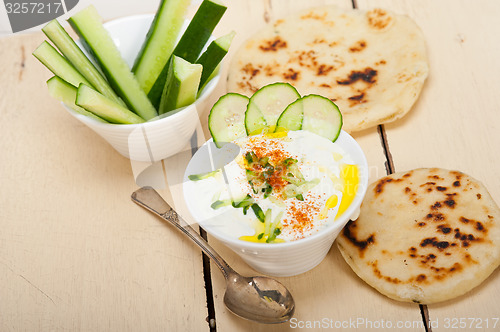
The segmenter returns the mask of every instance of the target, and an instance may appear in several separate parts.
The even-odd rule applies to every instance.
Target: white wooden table
[[[201,252],[174,230],[130,201],[130,194],[138,187],[133,176],[142,166],[125,159],[91,131],[64,111],[58,102],[48,96],[45,82],[51,75],[30,53],[45,38],[40,32],[0,38],[0,182],[0,331],[210,331],[210,323],[219,331],[280,331],[312,326],[342,330],[446,331],[461,327],[463,331],[500,331],[500,306],[500,273],[497,269],[482,285],[462,297],[436,305],[422,306],[394,301],[381,295],[358,278],[343,260],[335,245],[320,266],[299,276],[278,279],[291,289],[297,304],[296,314],[291,322],[274,326],[262,325],[241,320],[227,311],[223,304],[224,280],[215,265],[204,265]],[[329,4],[363,9],[381,7],[412,17],[422,29],[426,39],[430,64],[430,74],[419,100],[407,116],[397,122],[353,134],[367,154],[371,181],[392,172],[432,166],[460,170],[484,182],[495,200],[500,203],[500,61],[500,2],[495,0],[308,0],[232,0],[216,32],[238,31],[229,58],[243,41],[267,22],[306,7]],[[208,239],[234,269],[249,276],[256,273],[216,240]],[[226,89],[222,81],[216,95],[205,105],[201,121],[206,133],[206,116],[211,105]],[[168,174],[175,173],[177,165],[171,162],[162,166]],[[160,192],[171,203],[174,196],[166,188]]]

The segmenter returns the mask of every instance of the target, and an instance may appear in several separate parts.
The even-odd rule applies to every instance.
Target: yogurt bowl
[[[186,147],[200,121],[198,109],[214,91],[220,79],[220,74],[216,74],[206,85],[194,103],[182,108],[167,116],[160,116],[140,124],[113,124],[100,122],[89,117],[75,112],[69,107],[63,104],[69,113],[104,139],[119,153],[129,159],[138,161],[153,162],[167,158],[179,152]],[[132,67],[135,58],[141,47],[154,16],[153,14],[145,14],[125,17],[110,21],[104,24],[125,61]],[[84,53],[88,54],[83,48],[79,39],[76,43],[83,49]],[[180,34],[190,22],[186,20]],[[213,39],[212,37],[207,44]]]
[[[269,198],[272,193],[264,199],[260,190],[255,190],[254,184],[244,184],[249,179],[236,171],[238,166],[248,162],[248,140],[230,143],[219,149],[210,140],[198,150],[191,160],[185,172],[183,191],[187,207],[194,220],[211,235],[234,251],[252,268],[264,274],[275,276],[291,276],[301,274],[317,266],[325,257],[339,233],[349,220],[357,218],[360,206],[366,191],[368,180],[368,170],[366,158],[358,143],[348,134],[342,131],[334,143],[311,133],[305,135],[300,131],[288,133],[283,139],[287,142],[291,154],[318,150],[320,154],[328,155],[330,151],[334,159],[326,159],[320,155],[308,154],[319,160],[310,160],[304,157],[303,164],[295,159],[305,183],[313,183],[301,197],[294,193],[290,194],[289,183],[279,192],[279,197],[285,197],[286,204]],[[251,205],[243,212],[240,196],[245,193],[253,203],[257,203],[264,214],[269,213],[273,220],[281,218],[279,232],[261,232],[268,223],[258,219],[258,211]],[[350,187],[350,193],[341,191],[349,186],[344,182],[344,187],[335,187],[340,165],[354,165],[357,170],[356,184]],[[299,205],[305,212],[311,205],[311,219],[302,223],[303,213],[295,213]],[[222,178],[227,187],[220,195],[217,188]],[[279,205],[283,212],[274,212],[274,202]],[[311,170],[323,169],[326,175],[319,175]],[[227,191],[232,196],[231,203],[226,199]],[[296,138],[301,146],[293,147],[293,143]],[[328,160],[331,165],[327,165],[328,171],[322,166]],[[349,204],[341,204],[344,196]],[[336,199],[332,196],[338,196],[338,202],[332,203]],[[294,159],[286,158],[285,164]],[[267,243],[263,240],[267,237],[271,242]],[[329,184],[329,176],[333,185]],[[311,178],[320,179],[315,182]],[[251,225],[257,225],[254,230]],[[266,200],[272,201],[267,205]]]

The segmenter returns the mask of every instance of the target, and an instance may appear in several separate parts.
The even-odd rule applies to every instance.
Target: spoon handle
[[[213,260],[223,273],[226,280],[230,274],[234,272],[220,255],[183,219],[173,209],[157,192],[157,191],[150,187],[143,187],[132,193],[131,197],[134,202],[172,224],[180,230],[202,249],[204,253],[208,255]]]

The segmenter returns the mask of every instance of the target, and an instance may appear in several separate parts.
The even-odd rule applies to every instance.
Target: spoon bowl
[[[235,273],[226,278],[226,291],[224,297],[224,303],[229,310],[236,315],[251,320],[269,324],[286,322],[292,317],[295,309],[294,301],[292,296],[285,286],[274,279],[266,277],[254,276],[256,277],[244,277]]]
[[[260,323],[273,324],[286,322],[293,316],[295,308],[295,303],[291,294],[286,287],[276,280],[271,278],[261,276],[251,277],[245,277],[235,272],[209,244],[164,201],[162,197],[151,187],[144,187],[135,191],[131,197],[134,202],[172,224],[180,230],[201,248],[214,262],[220,269],[226,280],[226,291],[224,297],[224,302],[229,311],[242,318]]]

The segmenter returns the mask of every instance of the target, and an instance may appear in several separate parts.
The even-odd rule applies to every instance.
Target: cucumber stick
[[[44,41],[31,53],[53,73],[69,83],[75,87],[78,87],[81,82],[90,86],[90,83],[70,64],[68,60],[59,53],[52,45],[45,41]]]
[[[180,57],[174,56],[170,59],[169,74],[164,89],[159,109],[159,114],[164,114],[179,108],[192,104],[196,99],[202,71],[202,65],[198,64],[192,64]]]
[[[124,105],[126,105],[123,102],[113,90],[106,80],[82,51],[57,20],[54,19],[41,29],[45,34],[54,44],[59,50],[79,72],[82,76],[83,75],[90,84],[82,82],[93,87],[104,95],[113,100]],[[78,87],[79,83],[74,86]]]
[[[75,104],[112,123],[127,124],[134,124],[143,123],[145,119],[143,119],[123,106],[111,100],[88,86],[84,84],[80,84],[77,91],[77,94]]]
[[[201,4],[172,53],[172,54],[182,58],[187,61],[193,63],[195,62],[203,49],[211,34],[217,24],[227,8],[227,7],[217,0],[204,0]],[[167,61],[149,92],[148,96],[154,106],[158,107],[161,99],[165,84],[169,71],[169,61]]]
[[[234,30],[232,32],[215,40],[209,45],[207,49],[200,57],[196,62],[197,63],[203,66],[202,76],[201,77],[199,91],[203,89],[219,66],[219,64],[227,53],[231,43],[235,35]]]
[[[91,5],[68,19],[73,28],[82,39],[83,44],[89,53],[93,55],[112,87],[123,100],[131,110],[144,119],[149,120],[157,116],[156,110],[149,100],[137,81],[117,48],[108,32],[102,24],[102,19],[97,12],[95,8]]]
[[[249,99],[248,97],[235,93],[229,93],[222,96],[213,106],[210,112],[208,120],[208,126],[213,139],[216,146],[220,148],[224,143],[231,142],[236,139],[246,136],[245,121],[244,123],[245,113]]]
[[[47,81],[48,90],[51,97],[64,103],[73,110],[78,113],[92,118],[97,121],[106,123],[106,121],[92,113],[87,111],[81,107],[76,105],[75,103],[77,92],[77,88],[70,84],[65,81],[59,77],[54,76]]]
[[[152,22],[143,44],[135,60],[132,70],[144,92],[148,93],[168,60],[174,48],[184,20],[185,14],[190,3],[190,0],[162,0]]]

